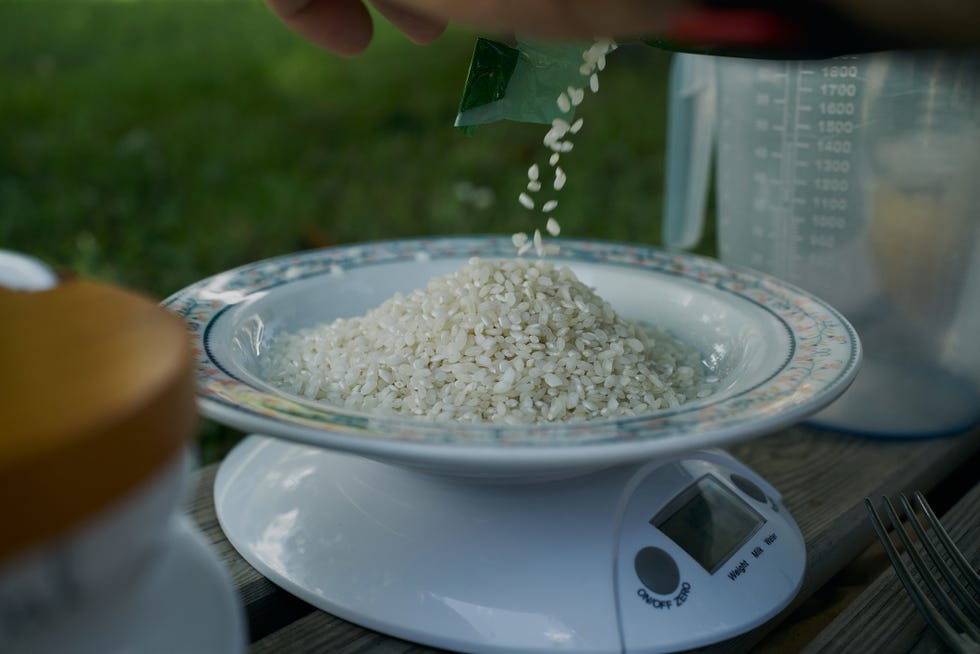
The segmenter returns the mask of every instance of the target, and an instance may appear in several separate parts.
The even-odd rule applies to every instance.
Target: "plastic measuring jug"
[[[771,61],[678,54],[671,64],[664,241],[668,247],[688,248],[700,241],[713,162],[719,255],[724,262],[756,268],[807,289],[837,307],[858,330],[866,351],[861,370],[851,389],[812,422],[842,430],[892,437],[939,435],[958,431],[980,421],[980,116],[980,57],[977,53],[883,52],[814,61]]]

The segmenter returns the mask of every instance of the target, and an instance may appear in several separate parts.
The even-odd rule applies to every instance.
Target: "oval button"
[[[634,562],[635,571],[643,584],[651,591],[658,594],[665,595],[672,593],[678,586],[680,580],[678,566],[670,555],[665,551],[656,547],[645,547],[636,554]]]
[[[736,474],[732,474],[730,478],[733,484],[751,498],[762,503],[766,503],[766,497],[763,491],[754,482],[743,476]]]

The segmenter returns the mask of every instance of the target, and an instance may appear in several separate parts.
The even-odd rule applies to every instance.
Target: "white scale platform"
[[[788,604],[799,590],[806,564],[803,538],[775,488],[722,450],[706,450],[559,479],[520,482],[484,481],[443,476],[266,437],[250,436],[226,458],[215,482],[215,502],[219,519],[230,541],[249,563],[281,587],[321,609],[376,631],[438,647],[475,652],[543,651],[608,652],[665,652],[696,647],[727,639],[767,621]]]

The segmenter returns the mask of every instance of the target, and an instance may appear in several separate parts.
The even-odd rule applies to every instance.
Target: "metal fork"
[[[980,578],[950,538],[921,493],[916,492],[913,497],[932,530],[933,538],[928,537],[906,495],[902,493],[899,498],[906,520],[916,535],[919,545],[915,546],[911,535],[903,523],[891,501],[886,497],[882,498],[886,514],[912,565],[911,569],[901,555],[871,500],[864,498],[872,524],[894,569],[920,613],[931,627],[954,652],[976,654],[980,652]],[[932,541],[938,541],[947,555],[942,556]],[[921,556],[920,550],[926,552],[932,563],[931,567]],[[937,569],[945,583],[941,582],[932,570]]]

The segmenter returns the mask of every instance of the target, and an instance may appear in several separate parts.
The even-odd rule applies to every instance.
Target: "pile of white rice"
[[[365,315],[276,337],[265,354],[263,373],[267,380],[287,392],[361,412],[418,416],[433,420],[478,423],[519,424],[587,420],[630,416],[676,406],[711,393],[711,385],[705,381],[699,353],[663,333],[620,318],[606,301],[577,279],[572,271],[543,260],[517,258],[496,260],[472,259],[457,272],[432,279],[426,288],[393,297]]]

